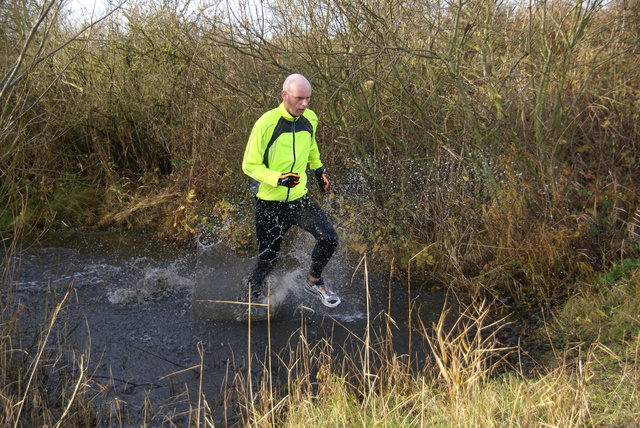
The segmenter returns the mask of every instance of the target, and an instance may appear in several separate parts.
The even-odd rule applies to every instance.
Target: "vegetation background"
[[[396,261],[402,270],[410,260],[417,266],[413,273],[435,282],[482,289],[472,291],[550,299],[569,294],[576,280],[639,253],[640,214],[638,210],[640,85],[638,3],[629,1],[399,1],[315,1],[255,3],[128,2],[98,22],[83,22],[59,2],[12,1],[3,3],[1,49],[5,66],[1,88],[0,228],[16,233],[36,228],[115,227],[152,229],[171,238],[188,238],[201,228],[218,231],[226,224],[227,240],[239,246],[253,245],[250,195],[239,165],[249,130],[260,113],[278,103],[282,79],[291,72],[302,72],[314,83],[313,106],[322,120],[318,140],[335,189],[329,202],[345,246],[357,253]]]
[[[489,0],[316,0],[253,2],[128,1],[96,20],[69,13],[64,0],[8,0],[0,3],[0,54],[3,65],[0,83],[0,224],[5,248],[15,244],[19,237],[59,228],[120,228],[152,231],[169,239],[186,240],[203,231],[217,235],[241,251],[253,248],[252,202],[240,164],[248,132],[259,114],[277,104],[283,78],[294,71],[304,73],[314,85],[312,107],[322,120],[317,137],[334,191],[322,201],[337,223],[343,246],[353,256],[364,254],[422,283],[450,285],[473,296],[534,306],[556,303],[576,294],[594,292],[599,276],[640,256],[640,66],[640,2],[628,0],[517,1]]]

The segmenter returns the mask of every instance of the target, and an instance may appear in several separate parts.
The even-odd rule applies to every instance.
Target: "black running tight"
[[[256,233],[258,244],[258,260],[251,277],[254,288],[261,288],[265,280],[276,265],[281,245],[286,234],[293,225],[297,226],[310,233],[317,240],[311,256],[310,275],[317,278],[321,277],[322,272],[338,245],[338,237],[329,219],[319,206],[306,194],[297,200],[290,202],[267,201],[256,199],[255,212]]]

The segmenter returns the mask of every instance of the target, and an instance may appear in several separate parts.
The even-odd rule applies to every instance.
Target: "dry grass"
[[[548,426],[633,426],[640,421],[638,410],[638,321],[633,326],[634,335],[619,354],[598,340],[587,346],[573,345],[551,355],[547,365],[532,377],[525,377],[515,368],[498,375],[496,369],[509,352],[523,350],[505,348],[495,339],[501,324],[488,318],[489,310],[486,304],[479,302],[466,308],[450,323],[448,309],[444,310],[438,322],[431,326],[421,325],[417,330],[431,344],[432,360],[418,369],[407,362],[407,356],[396,355],[382,336],[378,346],[369,347],[362,338],[355,338],[361,352],[351,352],[342,360],[336,360],[334,347],[326,341],[310,347],[301,333],[295,360],[284,363],[287,373],[297,373],[296,377],[287,377],[286,387],[277,390],[265,383],[255,398],[257,402],[274,404],[259,409],[245,421],[248,426],[367,426],[457,426],[461,427]],[[380,365],[367,365],[364,356],[370,353],[380,358]],[[558,347],[557,337],[547,336],[548,341]],[[597,306],[598,298],[591,300],[591,305]],[[387,332],[394,330],[390,321]]]

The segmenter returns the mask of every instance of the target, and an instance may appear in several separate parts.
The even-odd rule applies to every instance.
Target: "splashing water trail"
[[[163,299],[176,292],[182,290],[190,290],[193,286],[193,281],[178,274],[172,265],[167,268],[151,267],[144,269],[142,277],[132,286],[115,288],[107,292],[107,298],[111,304],[137,303],[141,303]]]
[[[280,274],[272,275],[269,279],[270,294],[269,298],[271,304],[277,307],[282,305],[285,301],[290,293],[298,289],[304,278],[303,269],[300,268],[295,270],[283,272]]]

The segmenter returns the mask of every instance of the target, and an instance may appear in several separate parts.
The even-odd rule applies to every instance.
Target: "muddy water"
[[[68,359],[58,362],[57,376],[78,374],[76,362],[83,354],[88,361],[94,402],[109,419],[123,418],[125,426],[139,426],[144,419],[152,426],[162,425],[163,421],[186,422],[186,412],[197,405],[200,391],[204,394],[220,426],[236,422],[235,408],[224,401],[236,375],[247,376],[250,361],[255,362],[250,373],[256,373],[269,348],[275,354],[288,355],[288,349],[294,348],[301,335],[312,345],[324,339],[332,339],[337,359],[343,351],[349,352],[348,344],[364,337],[368,323],[370,327],[388,315],[395,322],[393,334],[396,353],[403,354],[415,349],[415,362],[420,365],[422,344],[408,344],[408,293],[405,285],[374,277],[363,263],[348,263],[338,253],[326,269],[325,276],[342,299],[342,304],[334,309],[327,308],[300,289],[312,242],[298,242],[283,258],[271,280],[282,310],[270,321],[248,325],[231,317],[215,315],[217,308],[206,301],[231,299],[236,291],[234,281],[247,273],[253,261],[230,256],[223,244],[204,246],[198,244],[182,247],[155,241],[143,235],[97,234],[69,234],[49,237],[37,246],[23,250],[12,258],[13,273],[10,279],[14,297],[24,308],[21,325],[27,337],[37,338],[57,303],[68,295],[48,344],[53,356],[62,349]],[[439,317],[445,302],[442,292],[414,292],[410,300],[421,303],[420,318],[428,325]],[[24,347],[34,353],[36,341],[27,339]]]

